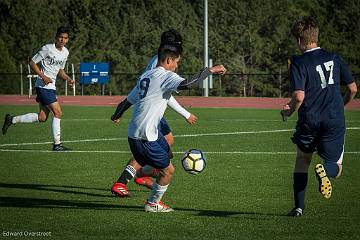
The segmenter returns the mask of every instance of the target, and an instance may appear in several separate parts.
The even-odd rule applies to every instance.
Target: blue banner
[[[81,62],[80,65],[80,74],[81,72],[80,80],[80,84],[84,85],[95,84],[107,84],[109,81],[109,63],[103,63],[99,62],[95,63],[87,63]]]

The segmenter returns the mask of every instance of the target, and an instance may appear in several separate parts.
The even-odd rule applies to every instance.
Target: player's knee
[[[170,147],[171,146],[174,144],[174,138],[172,137],[168,138],[167,137],[167,141]]]
[[[54,112],[54,117],[59,118],[61,118],[63,114],[61,110],[57,110],[55,111]]]
[[[170,165],[166,168],[161,170],[160,173],[161,174],[165,176],[172,177],[175,171],[175,170],[174,166],[170,163]]]
[[[334,178],[338,178],[341,177],[342,173],[342,166],[340,163],[338,166],[339,168],[337,176]]]
[[[43,114],[39,114],[38,117],[39,122],[46,122],[47,121],[47,117],[48,117],[44,112]]]

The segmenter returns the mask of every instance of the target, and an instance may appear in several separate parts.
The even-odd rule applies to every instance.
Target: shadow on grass
[[[94,201],[88,202],[89,201],[69,200],[48,199],[34,198],[12,197],[0,197],[0,208],[8,207],[19,208],[59,208],[80,209],[103,210],[125,209],[139,211],[143,211],[143,206],[128,206],[111,204],[98,201]]]
[[[143,205],[132,206],[126,205],[114,204],[101,201],[87,201],[75,200],[53,199],[18,197],[0,196],[0,208],[34,208],[65,209],[78,209],[101,210],[112,210],[135,211],[144,211]],[[110,193],[106,194],[100,194],[89,192],[83,192],[86,191],[104,191],[111,192],[107,189],[93,188],[74,186],[54,185],[32,184],[14,184],[0,183],[0,188],[23,189],[36,190],[74,194],[90,196],[114,198]],[[176,212],[185,212],[202,217],[231,217],[237,215],[241,216],[243,218],[260,219],[258,218],[269,219],[269,217],[273,217],[286,216],[286,215],[258,212],[235,211],[205,210],[182,208],[175,208]],[[80,193],[78,189],[83,190]]]
[[[89,201],[69,200],[46,199],[34,198],[12,197],[0,197],[0,208],[37,208],[60,209],[77,209],[100,210],[112,210],[135,211],[144,211],[143,205],[133,206],[116,204],[106,203],[97,201],[87,202]],[[196,215],[202,217],[230,217],[235,215],[239,215],[243,218],[259,219],[259,217],[265,219],[270,219],[267,217],[286,216],[274,214],[253,212],[235,211],[204,210],[199,210],[183,208],[175,208],[176,212],[188,212],[192,215]]]
[[[97,197],[113,197],[110,192],[110,185],[108,189],[94,188],[77,186],[55,185],[33,184],[18,184],[4,183],[0,183],[0,188],[20,189],[25,190],[35,190],[53,192],[70,194],[74,194],[90,196]],[[102,194],[100,193],[96,193],[93,191],[98,191],[107,192]],[[132,191],[136,192],[140,192],[143,190],[132,190]]]

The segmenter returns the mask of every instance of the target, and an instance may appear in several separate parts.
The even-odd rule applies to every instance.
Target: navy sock
[[[339,167],[337,163],[333,162],[328,162],[324,164],[324,166],[327,176],[332,178],[336,177],[339,172]]]
[[[293,185],[294,195],[295,207],[298,208],[304,209],[305,207],[305,195],[308,179],[308,173],[296,173],[296,171],[293,175],[293,179],[294,183]]]

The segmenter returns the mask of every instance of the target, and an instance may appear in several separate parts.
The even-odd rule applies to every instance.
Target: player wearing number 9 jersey
[[[303,55],[291,57],[289,66],[292,95],[290,102],[284,106],[281,112],[284,120],[298,109],[298,120],[296,126],[296,130],[292,138],[293,143],[297,144],[297,154],[293,178],[294,182],[293,186],[294,194],[295,206],[289,213],[290,216],[302,216],[305,206],[304,202],[308,176],[308,170],[313,152],[317,152],[325,163],[315,165],[315,171],[319,184],[319,190],[323,197],[330,198],[332,191],[332,187],[329,178],[339,177],[341,175],[344,150],[345,120],[344,113],[344,106],[355,96],[357,89],[356,85],[347,66],[339,55],[325,51],[317,46],[319,30],[318,24],[314,18],[310,17],[303,17],[294,24],[291,34],[295,37],[296,43],[302,54]],[[342,97],[340,85],[346,85],[346,93]]]
[[[137,82],[137,88],[128,95],[129,100],[134,103],[132,118],[129,124],[128,135],[128,140],[131,151],[137,162],[142,166],[149,165],[159,170],[159,174],[153,186],[150,194],[145,205],[145,211],[152,212],[170,212],[174,210],[161,202],[161,200],[171,181],[175,169],[170,160],[173,156],[169,145],[161,133],[158,128],[160,122],[167,107],[172,92],[176,91],[189,89],[191,85],[203,80],[211,74],[217,73],[224,74],[227,70],[221,65],[217,65],[210,68],[206,68],[198,74],[186,80],[175,73],[181,57],[182,48],[180,44],[173,43],[162,43],[158,50],[158,63],[156,68],[145,72],[141,76]],[[125,109],[123,109],[119,111],[120,117]]]

